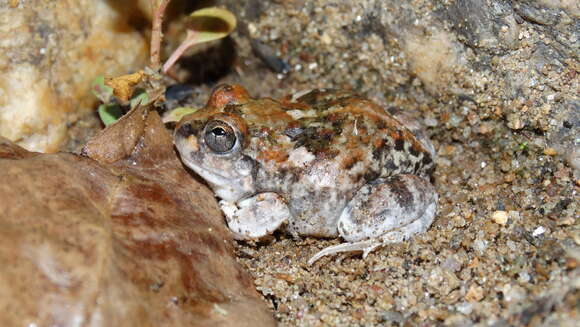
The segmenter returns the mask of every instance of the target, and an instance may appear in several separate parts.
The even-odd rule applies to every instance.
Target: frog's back
[[[304,147],[319,160],[335,160],[340,168],[348,172],[354,183],[361,179],[366,182],[399,174],[411,174],[428,177],[432,174],[434,167],[432,146],[428,140],[419,138],[407,127],[380,106],[371,101],[347,91],[335,90],[315,90],[297,98],[285,98],[282,102],[282,108],[297,121],[284,132],[294,140],[294,148]]]

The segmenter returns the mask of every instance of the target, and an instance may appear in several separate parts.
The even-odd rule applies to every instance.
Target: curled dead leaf
[[[123,75],[118,77],[105,79],[105,84],[113,89],[113,93],[117,98],[123,102],[128,102],[132,95],[134,91],[134,87],[142,81],[144,76],[144,71],[139,71],[132,74]]]

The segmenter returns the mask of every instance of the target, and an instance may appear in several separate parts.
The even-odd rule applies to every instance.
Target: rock
[[[475,47],[482,48],[496,52],[503,52],[507,49],[517,48],[518,42],[519,26],[516,22],[515,16],[509,4],[500,2],[490,3],[483,0],[467,0],[455,2],[446,10],[438,12],[443,18],[453,22],[453,26],[462,41],[470,46]]]
[[[96,99],[90,92],[91,83],[97,75],[117,75],[142,67],[148,60],[148,43],[143,34],[130,23],[139,12],[132,3],[118,4],[103,0],[75,0],[50,2],[39,0],[31,0],[0,4],[0,98],[0,134],[30,151],[55,152],[67,140],[68,127],[93,109]]]
[[[500,225],[504,225],[507,223],[508,219],[508,213],[505,211],[497,210],[499,211],[495,211],[492,215],[492,220],[496,223]]]
[[[519,130],[525,127],[525,124],[522,119],[521,115],[517,114],[509,114],[507,117],[508,122],[507,125],[510,129],[517,130]]]
[[[543,226],[539,226],[532,232],[532,236],[535,237],[536,237],[540,236],[546,232],[546,230]]]
[[[484,297],[484,292],[482,287],[475,284],[472,284],[469,288],[465,296],[465,300],[469,302],[477,302],[481,301]]]
[[[459,280],[454,273],[448,270],[437,267],[430,272],[428,276],[426,276],[427,280],[427,286],[430,292],[436,294],[440,294],[440,297],[444,297],[460,286]]]
[[[219,208],[212,193],[196,181],[183,168],[172,147],[172,139],[156,113],[139,108],[102,132],[85,147],[82,156],[69,153],[45,154],[28,152],[1,137],[0,143],[0,260],[4,263],[0,273],[0,326],[30,325],[157,326],[274,326],[274,320],[256,291],[251,278],[234,259],[231,235],[224,225]]]
[[[473,304],[469,302],[463,302],[456,305],[457,311],[465,315],[470,315],[473,310]]]
[[[461,268],[461,263],[454,257],[450,257],[446,259],[445,260],[441,266],[444,269],[449,271],[450,272],[454,273],[460,270]]]
[[[502,292],[504,296],[505,301],[508,302],[516,302],[521,301],[525,298],[526,294],[526,290],[521,287],[517,285],[506,284],[502,289]]]
[[[562,105],[560,109],[555,114],[555,129],[554,133],[551,133],[548,141],[557,152],[562,155],[569,165],[574,168],[577,174],[580,174],[580,142],[578,142],[577,137],[580,133],[580,101],[568,101]]]

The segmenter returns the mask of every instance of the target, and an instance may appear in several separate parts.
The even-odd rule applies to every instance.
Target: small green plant
[[[93,82],[92,90],[95,95],[102,103],[98,109],[99,116],[105,126],[112,124],[118,120],[125,112],[124,108],[128,106],[130,110],[138,105],[153,102],[162,93],[159,89],[159,84],[154,81],[160,79],[158,75],[160,68],[162,73],[167,73],[189,48],[202,43],[220,39],[229,35],[235,28],[237,23],[234,15],[226,9],[213,7],[197,10],[190,15],[186,25],[186,38],[176,49],[161,67],[160,61],[160,51],[162,39],[162,26],[164,14],[170,0],[150,0],[154,10],[153,14],[150,64],[152,69],[139,72],[110,79],[100,76]],[[181,107],[174,110],[164,117],[164,121],[175,121],[196,110],[192,108]],[[143,84],[148,85],[154,91],[149,94],[145,91],[136,92],[136,87]]]
[[[121,107],[115,103],[111,103],[111,99],[113,98],[113,89],[104,83],[104,76],[99,76],[93,81],[92,90],[93,94],[103,103],[98,107],[98,113],[101,120],[105,126],[107,126],[115,122],[121,117],[123,113]]]
[[[103,76],[97,77],[94,81],[92,87],[93,94],[102,102],[98,109],[99,116],[104,125],[108,126],[112,124],[125,114],[127,105],[129,110],[141,104],[147,104],[149,101],[149,96],[144,90],[134,91],[133,87],[141,81],[144,72],[138,72],[133,74],[125,75],[112,79],[107,79]]]

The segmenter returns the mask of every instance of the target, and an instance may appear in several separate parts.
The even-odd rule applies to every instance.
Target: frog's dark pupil
[[[215,136],[224,136],[226,133],[224,129],[220,127],[217,127],[213,129],[212,132]]]

